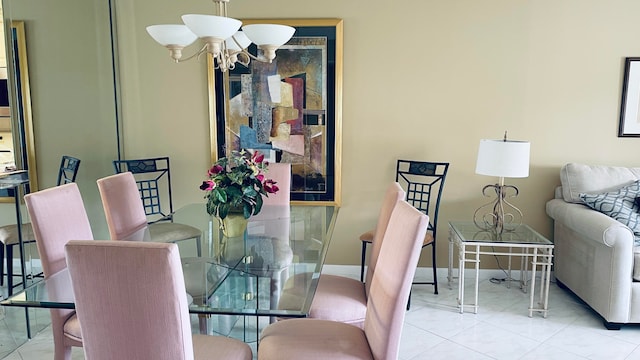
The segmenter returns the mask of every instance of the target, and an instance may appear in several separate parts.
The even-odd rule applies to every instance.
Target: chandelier
[[[234,69],[237,62],[247,67],[252,59],[258,61],[271,63],[276,56],[275,51],[293,36],[295,29],[289,26],[274,24],[254,24],[242,26],[242,21],[227,16],[227,3],[231,0],[213,0],[217,9],[217,15],[187,14],[182,16],[183,25],[173,24],[151,25],[146,28],[150,36],[157,42],[169,50],[171,58],[176,62],[183,62],[206,53],[212,54],[214,61],[214,68],[223,72]],[[199,38],[205,43],[200,50],[187,57],[182,58],[182,50]],[[260,57],[251,54],[247,50],[253,42],[262,53]]]

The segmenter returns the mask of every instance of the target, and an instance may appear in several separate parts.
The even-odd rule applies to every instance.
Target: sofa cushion
[[[636,199],[640,194],[640,179],[624,186],[614,191],[596,194],[589,194],[581,193],[579,196],[583,203],[595,210],[600,212],[616,220],[629,227],[635,235],[636,245],[640,245],[640,208],[636,203]]]
[[[566,202],[577,203],[581,203],[580,193],[597,194],[612,191],[633,181],[640,180],[640,168],[635,168],[595,165],[588,165],[573,163],[568,163],[562,167],[560,175],[563,197]]]

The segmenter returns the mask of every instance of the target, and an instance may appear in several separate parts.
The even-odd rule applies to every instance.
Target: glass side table
[[[450,285],[453,279],[453,263],[454,245],[458,247],[459,256],[458,267],[458,308],[462,314],[466,307],[472,307],[474,313],[478,312],[478,286],[480,263],[480,255],[509,256],[509,279],[511,270],[511,256],[521,256],[521,285],[525,292],[528,282],[527,278],[529,261],[531,265],[531,280],[529,286],[530,297],[529,312],[531,318],[534,312],[540,312],[546,319],[548,311],[548,297],[554,245],[553,243],[526,225],[521,225],[513,231],[506,231],[501,234],[480,229],[472,222],[465,222],[451,221],[449,225],[449,256],[448,279]],[[474,264],[475,275],[474,300],[473,304],[465,304],[464,299],[465,268],[467,263]],[[539,299],[534,308],[534,297],[536,286],[536,270],[540,267]],[[520,253],[513,251],[519,249]]]

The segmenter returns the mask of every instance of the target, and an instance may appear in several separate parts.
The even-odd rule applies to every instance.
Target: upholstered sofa
[[[594,166],[570,163],[562,167],[560,174],[561,185],[555,190],[555,198],[546,203],[546,212],[554,221],[554,273],[559,286],[567,288],[579,297],[603,318],[605,326],[609,329],[619,329],[623,324],[640,323],[640,245],[640,195],[640,168],[633,168],[606,166]]]

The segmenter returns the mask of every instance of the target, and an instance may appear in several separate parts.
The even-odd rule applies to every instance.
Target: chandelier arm
[[[244,50],[240,52],[242,53],[249,57],[249,58],[260,62],[267,63],[269,62],[265,60],[253,55],[247,51],[245,50]]]
[[[199,57],[200,56],[206,51],[207,47],[206,43],[200,50],[193,54],[185,58],[181,58],[175,62],[184,62],[189,60],[195,57]]]

